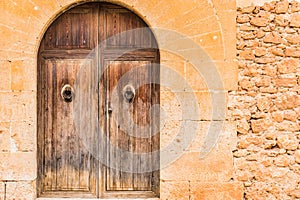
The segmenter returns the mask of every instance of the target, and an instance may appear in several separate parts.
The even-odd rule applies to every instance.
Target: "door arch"
[[[38,56],[38,169],[37,189],[38,196],[79,197],[146,197],[159,196],[159,110],[151,110],[152,105],[159,104],[160,93],[159,82],[159,52],[157,43],[151,30],[142,19],[124,7],[108,3],[95,2],[80,5],[68,10],[56,19],[46,31],[40,45]]]

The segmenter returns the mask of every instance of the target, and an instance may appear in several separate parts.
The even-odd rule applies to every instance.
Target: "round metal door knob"
[[[74,94],[74,90],[72,86],[68,84],[67,84],[65,85],[64,85],[61,91],[61,95],[62,97],[65,102],[72,102]]]
[[[126,102],[132,102],[135,96],[135,90],[133,86],[131,85],[126,85],[123,89],[123,94],[124,98],[128,101]]]

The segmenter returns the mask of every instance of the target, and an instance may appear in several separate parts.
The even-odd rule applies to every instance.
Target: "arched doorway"
[[[41,42],[38,57],[38,179],[37,184],[38,196],[75,197],[150,197],[159,195],[159,110],[150,108],[155,104],[159,104],[160,93],[159,82],[159,68],[157,64],[159,60],[159,53],[156,41],[149,27],[136,15],[127,9],[120,6],[107,3],[88,3],[70,9],[57,18],[47,30]]]

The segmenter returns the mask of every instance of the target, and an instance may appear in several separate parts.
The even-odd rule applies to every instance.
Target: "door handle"
[[[133,86],[131,85],[126,85],[123,89],[123,94],[124,98],[128,101],[127,102],[131,103],[133,100],[135,96],[135,90]]]
[[[72,102],[74,95],[74,90],[72,86],[68,84],[66,84],[62,87],[61,92],[61,96],[65,102]]]

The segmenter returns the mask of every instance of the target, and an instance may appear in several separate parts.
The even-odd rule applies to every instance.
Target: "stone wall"
[[[238,8],[237,23],[237,57],[239,69],[239,82],[238,90],[229,94],[229,114],[232,120],[237,121],[238,139],[237,149],[234,153],[234,162],[236,173],[236,179],[244,183],[245,189],[245,199],[291,199],[300,198],[300,189],[299,185],[300,175],[300,149],[299,145],[300,137],[300,98],[299,94],[300,82],[300,2],[274,1],[260,6],[251,6]]]
[[[233,156],[232,151],[236,145],[236,129],[235,122],[227,120],[220,132],[220,139],[209,155],[204,158],[200,159],[201,146],[210,127],[220,125],[223,116],[212,116],[213,105],[212,100],[220,94],[227,97],[228,91],[237,89],[237,66],[234,62],[236,55],[235,21],[236,17],[236,0],[187,0],[183,1],[163,0],[112,0],[112,2],[122,5],[135,12],[145,20],[151,27],[176,32],[193,42],[201,49],[201,55],[186,45],[185,41],[177,38],[165,37],[166,35],[155,32],[161,51],[161,63],[179,74],[181,79],[176,78],[165,71],[161,71],[162,84],[166,80],[171,80],[170,85],[162,86],[161,95],[161,105],[167,117],[162,125],[161,138],[161,148],[170,143],[175,143],[179,149],[185,141],[181,131],[182,123],[187,127],[186,133],[192,132],[196,133],[190,146],[181,150],[180,157],[161,169],[161,199],[183,200],[188,199],[242,199],[243,190],[240,183],[234,180]],[[71,6],[77,3],[88,2],[83,0],[0,0],[0,141],[0,200],[20,199],[25,200],[31,200],[36,198],[36,180],[37,174],[36,153],[36,129],[38,122],[36,118],[37,106],[36,99],[37,75],[37,53],[41,39],[45,31],[57,16]],[[190,58],[199,58],[202,62],[203,70],[208,68],[204,66],[213,66],[224,85],[222,87],[208,88],[204,79],[196,70]],[[187,115],[182,117],[182,106],[190,105],[192,100],[188,98],[192,94],[196,98],[194,102],[202,111],[198,117]],[[183,57],[165,49],[163,44],[168,44],[188,57]],[[214,79],[216,74],[208,74],[206,78]],[[183,98],[183,102],[177,101],[178,94]],[[163,156],[160,161],[168,160],[168,156]],[[179,140],[173,139],[179,134]],[[189,106],[190,110],[195,109]],[[214,101],[215,105],[219,101]],[[199,127],[193,130],[195,126]]]

